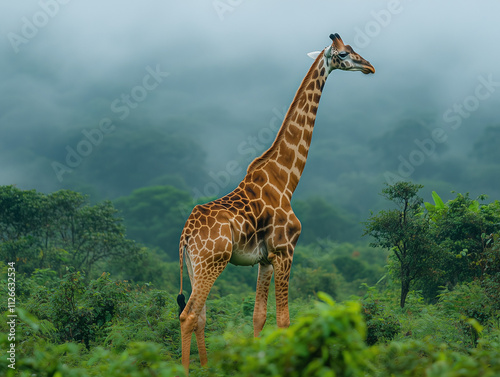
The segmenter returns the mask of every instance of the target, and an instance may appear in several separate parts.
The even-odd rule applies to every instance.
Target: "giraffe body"
[[[180,239],[181,290],[178,299],[181,310],[180,316],[182,344],[182,361],[187,373],[189,366],[190,347],[192,332],[195,332],[201,364],[205,365],[207,361],[204,334],[206,315],[205,301],[213,284],[228,263],[244,266],[259,265],[253,321],[254,335],[258,336],[266,321],[268,291],[273,273],[275,278],[276,308],[277,323],[279,327],[288,327],[290,323],[288,309],[288,286],[294,248],[300,235],[301,225],[291,206],[291,199],[305,166],[320,98],[328,74],[334,69],[359,70],[365,73],[374,73],[373,67],[358,55],[335,34],[330,36],[333,43],[318,54],[297,92],[274,142],[269,149],[251,163],[243,180],[235,190],[221,198],[206,204],[196,206],[187,220]],[[182,274],[184,257],[191,282],[192,293],[186,306],[182,293]]]

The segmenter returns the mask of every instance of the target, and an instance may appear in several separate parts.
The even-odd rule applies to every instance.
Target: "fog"
[[[429,190],[466,190],[476,194],[500,195],[500,162],[480,153],[482,142],[500,143],[489,127],[499,127],[498,110],[500,103],[500,23],[500,3],[496,1],[314,1],[293,1],[255,2],[240,0],[200,1],[95,1],[41,0],[20,2],[2,1],[0,17],[0,166],[0,184],[48,192],[68,187],[90,193],[100,198],[127,195],[134,188],[152,184],[177,182],[172,177],[182,177],[183,187],[195,195],[225,194],[243,177],[247,164],[271,143],[270,131],[274,132],[312,61],[305,54],[328,46],[330,33],[337,33],[377,69],[374,75],[334,71],[328,79],[321,101],[308,162],[297,195],[306,196],[322,192],[332,202],[356,201],[349,209],[362,212],[373,203],[366,200],[367,185],[374,195],[395,177],[423,182]],[[190,156],[198,156],[199,171],[175,167]],[[215,182],[220,190],[204,192],[209,182]],[[153,141],[166,134],[164,150]],[[411,126],[419,127],[420,133],[413,134]],[[229,160],[237,165],[228,171]],[[139,148],[142,158],[133,157]]]

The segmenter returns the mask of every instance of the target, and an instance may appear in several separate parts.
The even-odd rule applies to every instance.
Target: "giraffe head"
[[[338,34],[331,34],[332,44],[323,50],[324,58],[330,72],[333,70],[338,69],[348,71],[362,71],[364,74],[375,73],[374,67],[366,60],[354,51],[350,45],[345,45]]]

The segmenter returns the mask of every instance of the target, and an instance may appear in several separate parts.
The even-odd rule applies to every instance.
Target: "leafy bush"
[[[360,304],[353,302],[349,302],[344,305],[335,304],[331,297],[323,293],[317,294],[324,302],[317,302],[315,310],[302,315],[297,319],[296,323],[287,329],[278,329],[270,332],[265,330],[262,336],[256,339],[248,338],[243,338],[229,334],[219,341],[228,344],[225,348],[214,355],[213,367],[218,371],[239,376],[328,376],[362,376],[370,367],[366,357],[366,345],[364,341],[366,332],[365,325],[360,312]]]
[[[292,274],[290,288],[290,296],[292,299],[300,297],[306,298],[309,297],[315,297],[319,291],[323,291],[333,297],[337,299],[337,291],[339,284],[339,276],[335,272],[326,270],[327,268],[320,267],[316,268],[304,267],[300,265],[296,265],[292,270]]]
[[[113,352],[102,348],[97,348],[91,356],[87,364],[95,367],[94,371],[100,376],[121,377],[125,376],[130,377],[161,377],[184,376],[184,368],[177,362],[169,362],[164,360],[168,359],[162,350],[160,345],[148,342],[133,342],[128,345],[126,350],[119,354]]]
[[[484,290],[484,292],[488,299],[492,309],[492,317],[498,321],[500,321],[500,245],[500,234],[491,234],[490,236],[484,237],[486,244],[486,246],[481,263],[484,272],[481,278],[481,286]]]
[[[377,300],[369,299],[365,299],[362,303],[362,311],[366,322],[367,332],[367,336],[366,341],[368,345],[373,345],[379,342],[386,342],[392,340],[401,330],[401,325],[398,319],[392,315],[387,313],[384,307]]]
[[[487,325],[494,313],[485,292],[477,282],[459,284],[451,291],[445,289],[440,295],[440,299],[439,304],[445,315],[454,320],[457,333],[468,347],[476,347],[482,327]]]
[[[492,313],[488,302],[488,298],[478,282],[474,282],[457,285],[453,290],[444,289],[440,296],[440,305],[447,315],[452,316],[462,316],[476,320],[480,324],[485,325],[491,317]]]
[[[103,273],[100,278],[92,281],[86,287],[82,273],[77,272],[68,274],[61,280],[59,288],[55,289],[50,300],[52,308],[51,319],[57,329],[60,340],[65,341],[70,341],[74,340],[83,342],[89,350],[91,341],[104,336],[105,325],[111,321],[117,313],[119,306],[128,301],[128,289],[125,283],[111,280],[108,274]]]
[[[133,342],[128,345],[127,349],[119,353],[99,347],[95,348],[91,353],[86,355],[79,345],[70,342],[59,345],[40,344],[31,356],[18,352],[14,369],[7,367],[7,358],[0,358],[0,368],[6,371],[6,377],[29,377],[33,376],[42,377],[85,377],[96,376],[119,377],[149,377],[153,376],[160,377],[184,376],[184,370],[179,362],[172,362],[159,345],[154,343],[140,342]],[[2,349],[8,349],[7,336],[0,334],[0,345]],[[71,364],[80,362],[77,367]],[[86,359],[82,363],[82,356]]]
[[[472,350],[467,354],[450,350],[445,344],[437,345],[428,342],[411,340],[404,342],[393,342],[376,350],[378,355],[374,360],[377,372],[371,375],[379,377],[394,376],[423,377],[475,377],[479,376],[486,377],[494,377],[500,374],[500,343],[479,343],[480,347]]]

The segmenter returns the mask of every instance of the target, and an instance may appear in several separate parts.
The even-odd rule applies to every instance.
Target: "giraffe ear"
[[[311,52],[307,54],[310,58],[315,59],[320,55],[322,51],[314,51],[316,52]]]

